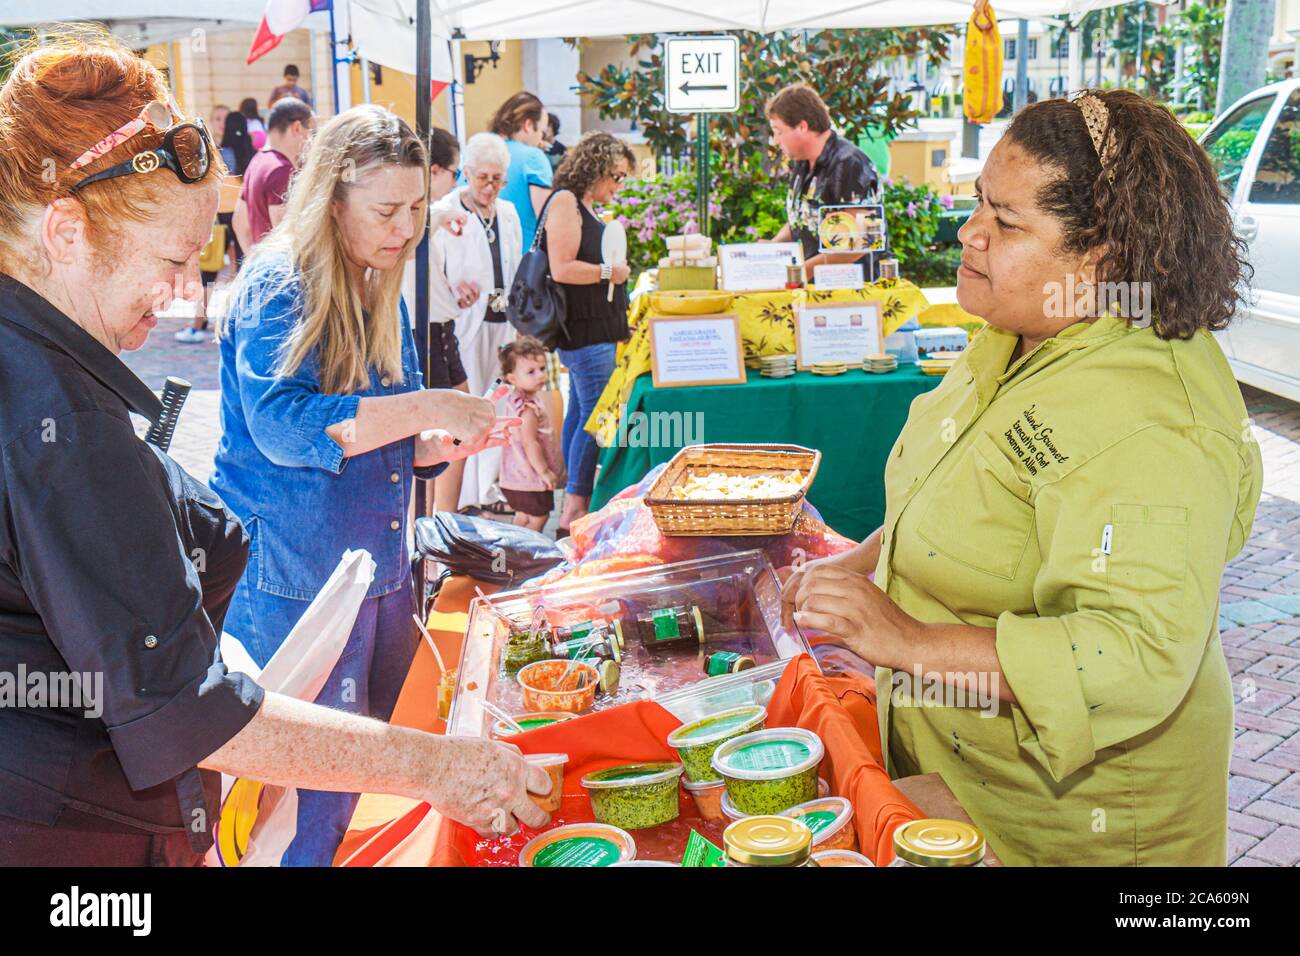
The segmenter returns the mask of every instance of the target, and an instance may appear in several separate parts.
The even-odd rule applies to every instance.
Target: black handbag
[[[567,302],[564,290],[551,276],[548,254],[541,247],[549,205],[556,193],[552,193],[542,208],[533,242],[529,250],[521,259],[510,291],[507,310],[508,321],[521,334],[535,337],[550,351],[562,346],[567,340],[566,317]]]
[[[434,516],[417,518],[415,522],[415,539],[419,557],[441,562],[455,573],[511,587],[544,573],[564,561],[564,554],[555,542],[542,533],[499,521],[439,511]]]

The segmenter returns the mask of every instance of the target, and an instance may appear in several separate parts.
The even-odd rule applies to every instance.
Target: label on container
[[[682,734],[678,739],[682,742],[688,742],[699,737],[710,737],[735,730],[747,724],[752,723],[757,715],[756,712],[747,712],[703,721],[697,726]]]
[[[554,718],[525,718],[516,718],[517,723],[526,730],[534,729],[552,724],[558,721]]]
[[[666,608],[653,611],[651,617],[654,629],[654,640],[658,641],[676,639],[680,636],[677,609],[673,608]]]
[[[684,855],[680,865],[684,867],[721,867],[726,865],[725,852],[696,831],[692,830],[686,844]]]
[[[727,763],[735,769],[749,771],[784,770],[809,760],[812,752],[805,744],[792,740],[784,741],[776,740],[751,744],[735,751],[727,757]]]
[[[709,656],[706,663],[706,673],[711,676],[716,676],[728,673],[734,665],[742,657],[739,653],[727,651],[720,651]]]
[[[833,811],[812,811],[800,815],[797,819],[805,824],[814,835],[831,826],[839,815]]]
[[[573,837],[556,841],[543,847],[534,854],[532,861],[533,867],[594,867],[609,866],[619,861],[621,853],[619,847],[609,840],[597,837]]]

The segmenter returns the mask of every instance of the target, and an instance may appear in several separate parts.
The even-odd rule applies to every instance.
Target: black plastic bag
[[[440,512],[431,517],[418,518],[415,523],[416,546],[421,557],[438,561],[456,573],[509,587],[516,586],[549,570],[564,560],[564,554],[554,541],[539,532],[498,521],[453,513]]]

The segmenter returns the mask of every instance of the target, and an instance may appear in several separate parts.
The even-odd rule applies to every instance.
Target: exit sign
[[[675,113],[732,112],[739,109],[739,54],[738,39],[732,35],[670,37],[665,42],[666,105],[668,110]]]

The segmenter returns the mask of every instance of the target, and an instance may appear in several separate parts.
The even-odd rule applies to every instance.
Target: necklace
[[[470,207],[483,228],[486,236],[487,241],[491,246],[496,240],[496,234],[494,228],[497,217],[495,207],[491,219],[486,219],[480,214],[477,202],[471,198],[470,201]]]

